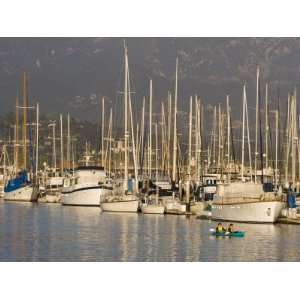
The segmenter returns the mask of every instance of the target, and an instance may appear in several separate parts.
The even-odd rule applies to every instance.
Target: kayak
[[[235,231],[230,233],[228,232],[224,232],[220,233],[212,232],[212,235],[216,236],[225,237],[243,237],[245,236],[245,232],[241,231]]]

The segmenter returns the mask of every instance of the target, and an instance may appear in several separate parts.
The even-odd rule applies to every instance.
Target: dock
[[[300,225],[300,219],[299,217],[295,218],[291,218],[283,217],[282,218],[278,218],[277,222],[275,223],[280,224],[285,224]]]

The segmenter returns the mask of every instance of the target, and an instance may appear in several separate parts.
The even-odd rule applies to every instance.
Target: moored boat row
[[[121,94],[124,102],[122,134],[118,133],[113,136],[113,126],[112,107],[109,115],[108,126],[105,127],[104,96],[102,100],[101,152],[91,151],[87,141],[85,151],[81,160],[76,157],[70,131],[70,117],[68,113],[67,134],[62,131],[62,115],[60,115],[60,169],[56,163],[56,120],[48,125],[51,129],[52,162],[44,165],[44,170],[39,170],[39,104],[33,107],[29,105],[26,73],[22,80],[22,90],[23,102],[21,107],[17,96],[16,108],[15,135],[13,145],[13,163],[9,163],[5,157],[6,149],[2,149],[3,174],[0,178],[0,193],[6,201],[19,201],[57,203],[64,205],[89,206],[101,207],[102,211],[117,212],[136,212],[140,211],[144,214],[174,214],[178,215],[193,214],[208,216],[215,220],[263,223],[275,223],[287,204],[287,192],[300,192],[300,185],[297,181],[297,161],[298,133],[296,101],[296,92],[289,95],[285,147],[285,163],[281,170],[278,163],[280,159],[279,126],[279,110],[275,110],[275,147],[270,151],[270,122],[267,86],[265,104],[265,139],[263,140],[260,112],[260,87],[259,68],[257,72],[257,87],[255,129],[255,142],[251,138],[251,129],[245,85],[242,94],[242,119],[238,126],[233,126],[229,96],[226,97],[226,111],[223,112],[220,104],[206,110],[202,101],[196,95],[189,100],[188,127],[188,135],[178,131],[178,79],[179,59],[176,60],[174,96],[170,91],[166,102],[162,102],[160,114],[153,114],[153,80],[149,80],[149,108],[147,113],[144,97],[140,123],[136,122],[132,106],[132,93],[127,47],[124,42],[124,89]],[[205,114],[212,111],[212,122],[204,123]],[[35,113],[36,119],[34,124],[28,115],[29,108]],[[241,128],[241,139],[237,140],[233,136]],[[19,110],[22,110],[22,125],[19,127]],[[66,151],[64,151],[64,139],[67,139]],[[209,132],[205,135],[205,124]],[[99,153],[102,160],[95,158]],[[35,129],[35,138],[31,135]],[[22,135],[20,139],[19,135],[20,128]],[[273,151],[274,157],[270,158]]]

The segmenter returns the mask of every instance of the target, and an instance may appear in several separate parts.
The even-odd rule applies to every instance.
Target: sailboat
[[[114,195],[106,197],[100,204],[103,211],[116,212],[138,212],[139,200],[133,190],[132,185],[132,179],[129,180],[128,169],[128,137],[130,136],[128,130],[128,107],[129,105],[131,120],[132,140],[133,156],[134,160],[135,180],[135,192],[139,191],[138,190],[138,184],[137,167],[135,145],[133,130],[131,105],[130,96],[131,98],[130,87],[129,75],[128,62],[128,53],[126,45],[124,41],[125,72],[124,77],[124,102],[125,108],[124,112],[125,116],[124,137],[125,142],[124,143],[125,158],[124,165],[124,178],[123,182],[116,182],[113,191],[114,191]]]
[[[156,187],[156,193],[154,198],[150,196],[147,198],[145,203],[143,205],[142,203],[141,209],[144,214],[164,214],[165,210],[165,208],[162,204],[159,198],[159,188],[157,184]],[[156,183],[158,180],[158,143],[157,128],[157,124],[155,124],[155,128],[156,152]]]
[[[212,208],[212,219],[217,220],[262,223],[275,223],[284,205],[283,197],[281,193],[273,192],[265,192],[264,189],[263,183],[257,183],[252,181],[252,175],[250,143],[247,106],[246,89],[244,85],[243,92],[243,106],[242,141],[242,160],[241,181],[221,183],[217,187],[217,191],[214,197]],[[245,125],[247,122],[247,131],[250,171],[250,180],[248,181],[244,174],[245,132]]]
[[[27,151],[28,142],[27,135],[28,132],[27,127],[27,115],[28,105],[27,82],[27,77],[24,71],[23,78],[23,107],[21,107],[23,110],[23,114],[22,137],[23,141],[22,145],[23,149],[23,162],[21,170],[19,170],[18,154],[15,163],[15,176],[6,183],[4,190],[4,200],[9,201],[37,201],[38,195],[38,189],[33,183],[27,170],[27,160],[28,156]],[[18,130],[19,108],[18,97],[17,96],[16,105],[16,138],[15,143],[16,147],[17,154],[18,152],[19,143],[18,138]]]
[[[61,192],[63,184],[63,177],[59,173],[57,169],[56,145],[56,136],[55,132],[56,126],[56,122],[52,121],[47,127],[52,128],[52,167],[50,168],[45,165],[44,170],[42,174],[42,186],[40,186],[40,191],[42,190],[43,197],[41,197],[37,200],[40,202],[52,203],[56,203],[60,202],[61,198]]]
[[[173,139],[173,149],[172,184],[172,190],[168,192],[168,190],[161,198],[163,203],[165,207],[165,212],[171,214],[185,214],[186,210],[186,204],[181,202],[179,198],[176,194],[176,183],[177,161],[177,152],[178,148],[177,133],[177,105],[178,83],[178,57],[176,60],[175,84],[174,110]]]

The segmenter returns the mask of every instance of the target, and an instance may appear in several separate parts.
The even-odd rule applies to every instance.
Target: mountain
[[[168,89],[173,92],[174,88],[175,58],[179,56],[179,108],[188,111],[187,101],[190,95],[198,94],[205,103],[215,104],[224,101],[227,93],[231,95],[231,103],[238,104],[234,106],[236,110],[240,110],[242,83],[247,82],[249,103],[254,103],[256,66],[260,64],[263,82],[268,81],[271,87],[271,97],[274,102],[279,93],[282,99],[286,98],[287,92],[297,86],[300,75],[300,38],[194,38],[126,38],[129,50],[129,60],[135,113],[139,112],[142,97],[148,95],[149,78],[153,79],[155,110],[159,109],[160,101],[166,98]],[[39,100],[42,112],[55,115],[61,112],[70,112],[72,116],[85,120],[95,120],[99,118],[100,110],[99,99],[104,96],[113,105],[116,119],[122,112],[122,103],[121,94],[123,83],[123,38],[0,38],[0,101],[2,114],[13,110],[16,93],[19,89],[22,71],[28,72],[31,103]]]

